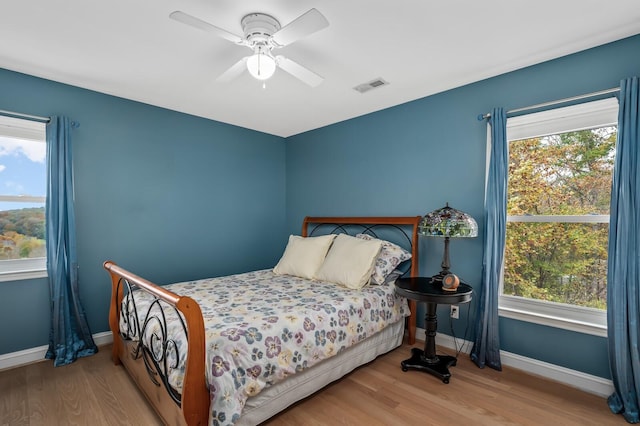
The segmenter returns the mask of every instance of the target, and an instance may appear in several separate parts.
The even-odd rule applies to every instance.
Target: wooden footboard
[[[208,425],[210,397],[206,382],[205,370],[205,349],[204,324],[200,307],[192,298],[175,294],[119,267],[111,261],[106,261],[103,266],[110,274],[112,285],[112,295],[109,316],[109,322],[113,337],[113,361],[117,364],[121,362],[165,423],[169,425]],[[183,316],[188,338],[188,344],[185,373],[181,393],[173,396],[167,388],[168,384],[166,378],[162,378],[162,372],[154,370],[154,360],[149,360],[149,354],[145,354],[141,344],[142,339],[135,341],[123,339],[120,329],[119,321],[124,293],[138,287],[151,294],[158,300],[176,309]],[[167,341],[162,343],[166,350]]]

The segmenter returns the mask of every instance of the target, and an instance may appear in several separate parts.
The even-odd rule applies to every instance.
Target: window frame
[[[582,130],[618,125],[618,102],[616,98],[608,98],[565,107],[507,118],[507,144],[512,141]],[[498,303],[499,316],[593,335],[607,337],[607,311],[593,308],[503,294],[505,265],[503,263],[500,277]],[[570,216],[548,215],[538,215],[534,216],[507,216],[507,222],[520,222],[539,223],[543,222],[582,223],[609,223],[609,215],[574,215]]]
[[[46,144],[46,122],[39,121],[0,115],[0,136],[18,139],[24,139]],[[13,281],[28,279],[44,278],[48,277],[46,253],[45,257],[2,260],[3,264],[8,268],[4,271],[0,271],[0,282]],[[0,195],[0,201],[20,202],[29,203],[46,203],[46,197],[33,196]]]

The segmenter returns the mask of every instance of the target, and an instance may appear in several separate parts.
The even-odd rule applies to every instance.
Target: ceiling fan
[[[274,75],[277,66],[312,87],[316,87],[324,80],[321,76],[292,60],[281,55],[273,56],[273,50],[281,48],[322,29],[329,25],[327,20],[317,9],[313,8],[283,27],[274,17],[261,13],[252,13],[243,17],[240,22],[245,36],[239,36],[211,24],[181,11],[175,11],[168,15],[171,19],[202,30],[210,32],[236,44],[248,47],[253,51],[253,55],[247,56],[238,61],[216,79],[221,82],[228,82],[241,75],[246,68],[252,76],[259,80],[265,80]]]

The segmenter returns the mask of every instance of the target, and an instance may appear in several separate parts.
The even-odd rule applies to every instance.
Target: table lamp
[[[449,249],[449,239],[461,237],[477,237],[477,222],[468,214],[450,207],[447,202],[445,207],[433,211],[425,215],[421,220],[419,226],[419,232],[421,236],[444,237],[444,253],[441,265],[442,270],[436,275],[432,277],[433,282],[443,283],[443,289],[453,289],[458,286],[451,280],[457,281],[457,277],[450,272]]]

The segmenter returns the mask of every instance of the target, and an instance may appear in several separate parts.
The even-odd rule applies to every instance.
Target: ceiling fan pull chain
[[[257,63],[257,74],[260,78],[262,76],[261,72],[261,68],[262,48],[258,48]]]

